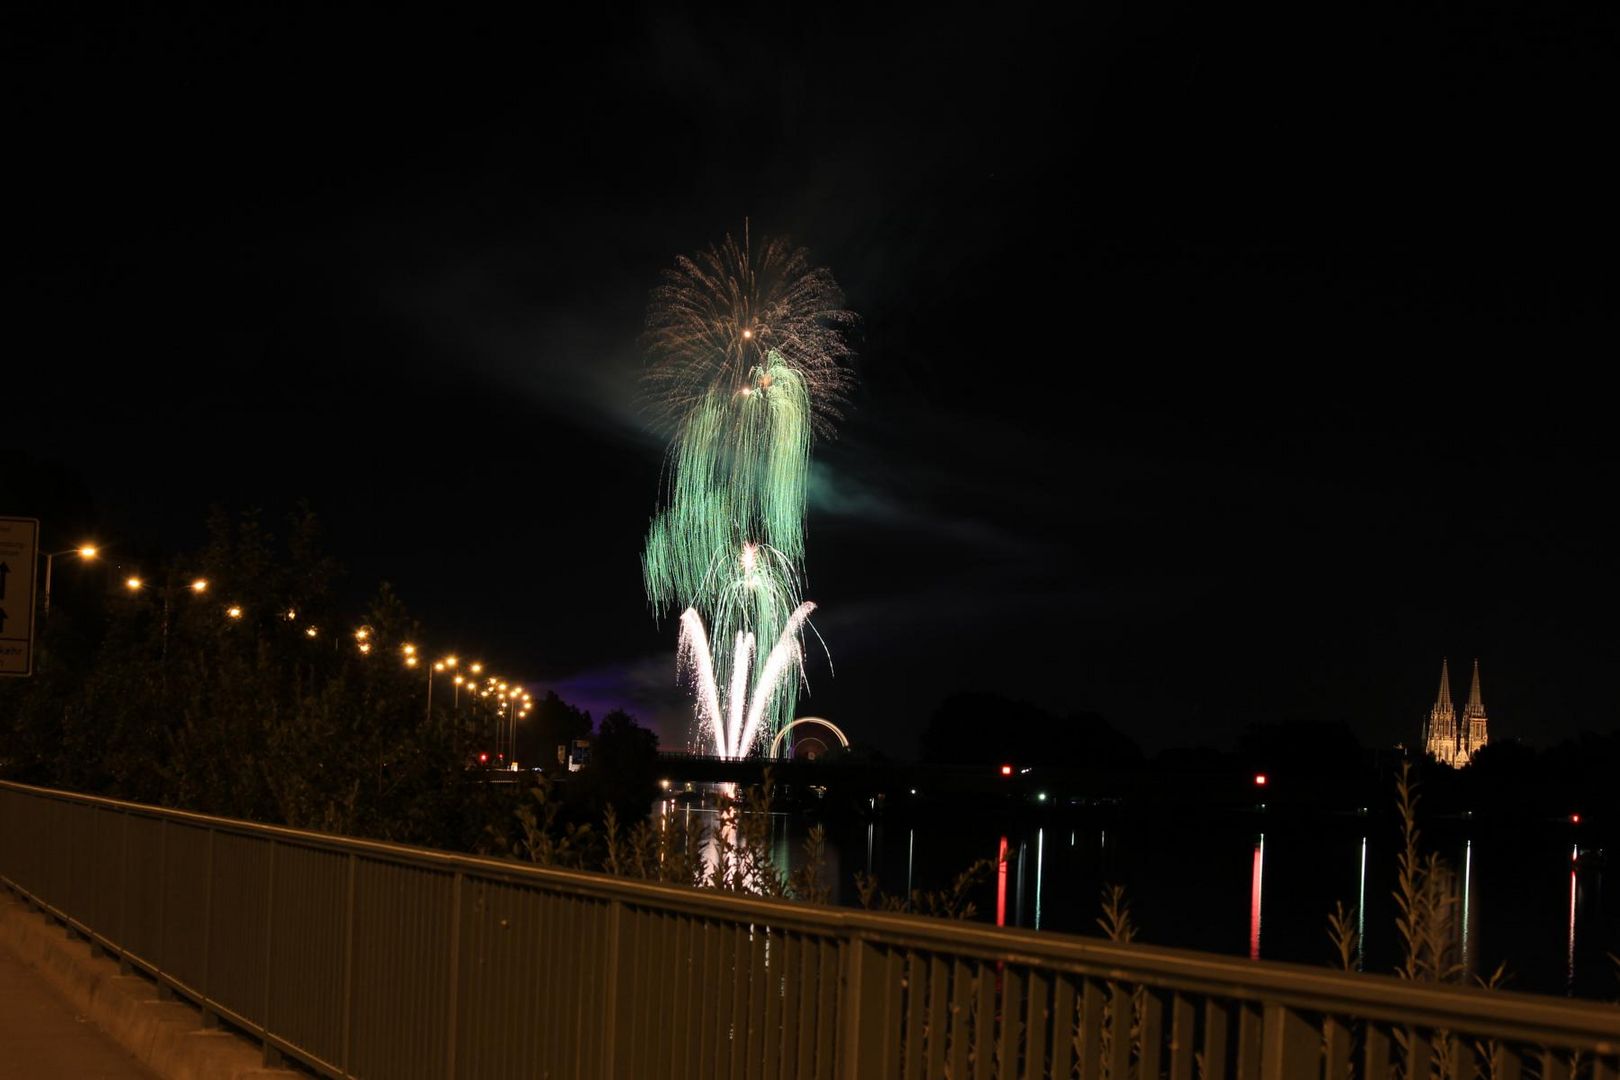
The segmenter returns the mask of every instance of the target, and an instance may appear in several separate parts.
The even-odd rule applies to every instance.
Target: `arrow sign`
[[[31,570],[37,567],[39,524],[38,519],[0,516],[0,676],[30,676],[33,670],[35,580]]]

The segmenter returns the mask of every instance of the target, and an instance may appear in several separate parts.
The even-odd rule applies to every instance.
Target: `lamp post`
[[[516,764],[515,749],[515,728],[512,697],[503,693],[503,704],[505,713],[503,734],[507,749],[507,763],[509,769]]]
[[[98,548],[92,545],[83,545],[78,547],[45,554],[45,577],[43,597],[43,618],[49,618],[53,562],[55,557],[68,554],[76,554],[86,561],[94,559],[98,553]]]
[[[166,572],[165,581],[161,587],[160,646],[159,668],[162,693],[166,695],[167,678],[166,673],[167,642],[170,619],[171,600],[177,589],[174,580],[175,574],[172,568]],[[129,594],[138,594],[147,590],[149,584],[138,575],[131,575],[123,582]],[[208,590],[210,582],[203,577],[195,577],[184,589],[199,597]],[[236,620],[241,617],[240,607],[227,608],[227,616]]]
[[[427,718],[431,723],[432,713],[432,691],[433,677],[435,672],[443,673],[447,670],[452,670],[457,666],[458,658],[454,655],[449,655],[440,660],[434,662],[429,666],[428,673]],[[459,690],[459,675],[456,682]]]

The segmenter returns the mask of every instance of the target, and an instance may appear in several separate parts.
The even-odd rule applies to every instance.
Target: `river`
[[[972,895],[981,920],[1048,931],[1097,935],[1104,885],[1123,885],[1138,942],[1317,965],[1338,962],[1327,928],[1336,901],[1353,910],[1361,941],[1354,961],[1366,972],[1391,972],[1399,956],[1393,893],[1402,838],[1394,816],[1232,812],[1145,816],[1114,807],[1059,808],[1039,814],[965,813],[937,807],[914,813],[903,807],[866,820],[851,816],[827,819],[827,876],[839,903],[856,904],[855,872],[872,872],[889,893],[942,889],[975,859],[1004,859]],[[1505,962],[1509,989],[1610,1000],[1620,999],[1620,967],[1607,954],[1620,952],[1620,907],[1605,896],[1602,845],[1581,826],[1560,820],[1488,826],[1465,818],[1423,822],[1421,851],[1439,853],[1456,876],[1458,959],[1472,975],[1487,976]],[[777,859],[802,864],[802,841],[815,820],[807,815],[772,815]],[[711,813],[668,804],[671,813]]]

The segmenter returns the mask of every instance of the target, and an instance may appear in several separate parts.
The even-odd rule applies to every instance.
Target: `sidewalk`
[[[93,1023],[77,1015],[68,1002],[37,972],[0,944],[0,1080],[153,1080],[157,1077]]]
[[[69,938],[61,925],[25,908],[6,892],[0,892],[0,1080],[103,1080],[107,1078],[241,1080],[299,1080],[296,1072],[264,1067],[259,1045],[222,1027],[206,1025],[198,1009],[183,1000],[165,999],[152,980],[140,975],[123,975],[113,958],[94,955],[86,941]]]

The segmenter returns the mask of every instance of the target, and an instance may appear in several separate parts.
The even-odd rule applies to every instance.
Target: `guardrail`
[[[76,932],[222,1019],[323,1075],[407,1080],[418,1077],[791,1078],[1009,1080],[1020,1077],[1245,1080],[1466,1077],[1615,1080],[1620,1062],[1620,1007],[1513,993],[1426,985],[1389,978],[939,920],[761,900],[272,827],[0,782],[0,880]]]

